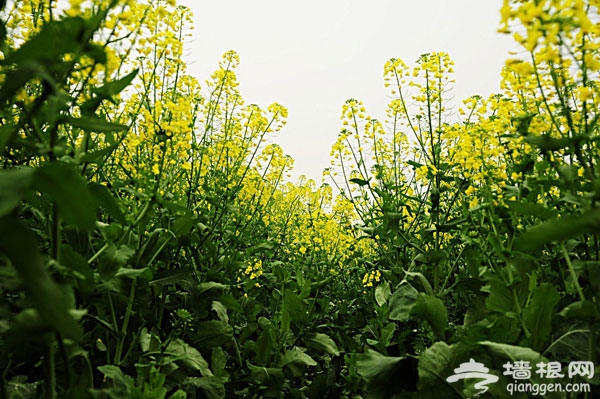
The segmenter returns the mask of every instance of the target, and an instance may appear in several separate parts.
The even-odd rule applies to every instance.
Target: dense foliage
[[[507,361],[553,362],[590,361],[598,365],[600,330],[600,208],[600,113],[600,1],[505,0],[501,10],[501,32],[512,33],[524,50],[502,68],[502,91],[487,98],[468,97],[457,115],[449,108],[453,63],[446,52],[423,54],[412,67],[395,58],[384,65],[384,82],[392,97],[383,122],[371,118],[360,101],[351,98],[342,107],[342,129],[331,151],[332,162],[320,187],[313,180],[288,181],[293,162],[276,143],[273,135],[284,127],[288,110],[276,102],[265,109],[244,102],[236,81],[237,53],[228,51],[204,85],[188,74],[181,55],[192,24],[189,10],[170,0],[139,2],[127,0],[0,1],[0,293],[0,398],[168,398],[281,397],[468,398],[478,393],[471,380],[449,383],[446,379],[459,364],[473,358],[486,364],[501,382],[489,387],[488,397],[504,398],[509,377],[501,373]],[[579,376],[568,381],[590,383],[592,393],[548,392],[550,398],[592,397],[600,384],[600,370],[591,379]],[[540,384],[542,376],[533,374],[529,381]]]

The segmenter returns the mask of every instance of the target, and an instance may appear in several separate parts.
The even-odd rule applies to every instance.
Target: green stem
[[[63,363],[64,363],[66,370],[64,375],[65,377],[65,390],[68,396],[69,391],[71,387],[72,375],[72,371],[69,365],[69,358],[62,338],[57,332],[56,337],[58,344],[59,353]]]
[[[127,337],[127,332],[129,320],[131,315],[135,296],[135,281],[133,281],[131,287],[129,297],[129,301],[122,325],[120,337],[119,341],[118,341],[113,363],[119,365],[120,363],[124,344]]]
[[[46,367],[45,394],[46,399],[56,399],[56,379],[55,360],[54,351],[51,343],[48,347],[46,362]]]
[[[572,263],[569,255],[563,243],[561,243],[560,248],[562,252],[568,267],[568,269],[572,279],[575,286],[580,299],[582,302],[585,301],[585,297],[583,291],[579,282]]]

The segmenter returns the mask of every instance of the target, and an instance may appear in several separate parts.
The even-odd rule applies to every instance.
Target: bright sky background
[[[383,86],[383,65],[390,58],[401,58],[411,67],[421,53],[435,51],[447,51],[455,63],[455,85],[452,93],[456,103],[473,94],[487,95],[498,90],[500,71],[510,49],[515,47],[511,37],[497,33],[501,0],[314,0],[293,1],[275,0],[238,0],[216,1],[178,0],[179,4],[189,6],[194,14],[194,29],[192,41],[188,44],[187,59],[189,72],[203,82],[208,79],[225,51],[232,49],[239,53],[241,63],[237,70],[240,91],[247,104],[255,103],[264,108],[273,102],[279,102],[290,110],[287,125],[273,138],[295,161],[293,180],[303,174],[320,184],[322,170],[329,166],[329,153],[341,127],[340,117],[342,104],[350,97],[362,100],[370,115],[383,121],[386,106],[390,99],[389,92]]]

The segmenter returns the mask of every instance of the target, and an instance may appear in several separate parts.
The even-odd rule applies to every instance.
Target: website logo
[[[488,373],[489,369],[482,364],[474,361],[474,359],[470,359],[470,361],[465,363],[460,364],[459,368],[454,369],[455,374],[448,377],[445,381],[452,383],[462,379],[471,378],[483,380],[478,382],[473,386],[480,391],[474,396],[478,396],[486,392],[487,392],[489,384],[497,382],[500,377]]]
[[[505,388],[512,395],[516,393],[529,393],[535,395],[545,395],[549,392],[591,392],[590,383],[570,383],[558,382],[558,379],[566,377],[570,379],[577,377],[590,379],[594,376],[595,366],[591,361],[573,361],[568,364],[567,370],[563,370],[561,362],[540,362],[533,365],[526,361],[516,361],[503,364],[504,371],[503,375],[512,377],[513,381],[507,384]],[[476,362],[472,357],[469,362],[461,363],[459,367],[453,370],[456,373],[446,378],[446,382],[453,383],[462,379],[479,379],[473,387],[479,391],[474,396],[479,396],[488,391],[489,385],[498,382],[499,377],[489,373],[489,369],[484,364]],[[546,380],[542,383],[530,381],[535,372],[539,376],[536,381]]]

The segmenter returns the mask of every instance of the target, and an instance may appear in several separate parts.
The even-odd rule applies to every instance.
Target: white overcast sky
[[[231,48],[239,53],[241,63],[237,71],[240,91],[246,102],[265,107],[276,101],[287,107],[289,112],[288,124],[273,138],[295,161],[293,180],[303,174],[320,184],[322,170],[328,166],[330,149],[341,127],[340,117],[342,104],[348,97],[363,100],[369,114],[383,121],[386,106],[390,99],[388,92],[383,86],[383,65],[390,58],[401,58],[410,66],[424,52],[447,51],[455,63],[455,84],[453,92],[456,102],[473,94],[488,95],[499,90],[500,71],[509,50],[515,48],[511,37],[497,33],[501,0],[309,0],[297,1],[275,0],[238,0],[216,1],[178,0],[179,4],[190,6],[194,15],[193,39],[187,45],[186,59],[190,73],[204,82],[216,68],[222,54]]]

